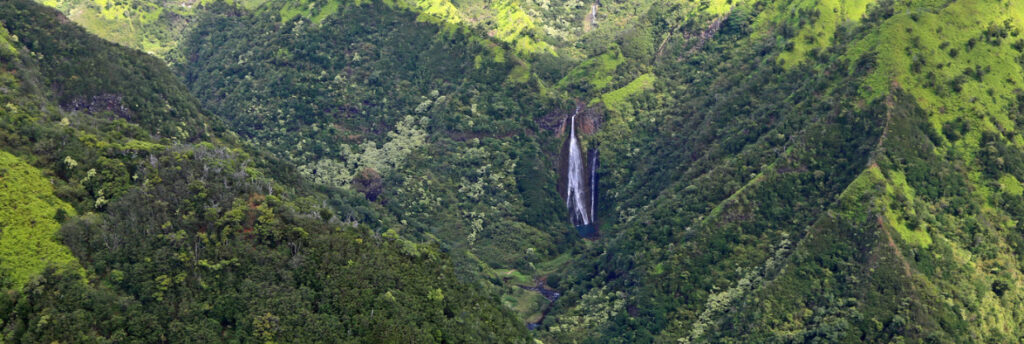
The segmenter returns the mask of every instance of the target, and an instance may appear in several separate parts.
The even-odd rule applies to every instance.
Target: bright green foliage
[[[498,0],[491,3],[496,13],[495,18],[496,26],[491,34],[500,40],[505,42],[511,45],[517,53],[524,54],[554,53],[552,47],[545,42],[541,41],[534,37],[538,29],[529,15],[525,13],[515,0]]]
[[[418,119],[411,116],[407,116],[397,123],[395,132],[389,132],[387,136],[389,140],[379,150],[373,142],[365,142],[362,155],[356,158],[357,166],[369,167],[385,174],[403,167],[406,158],[426,144],[427,133],[423,130],[428,125],[428,120],[425,116]]]
[[[1020,196],[1024,195],[1024,186],[1014,176],[1009,174],[1006,174],[998,179],[1000,190],[1010,195],[1015,196]]]
[[[0,57],[5,59],[12,58],[17,54],[17,50],[13,45],[11,41],[12,38],[6,28],[3,27],[2,23],[0,23]]]
[[[519,271],[515,269],[493,269],[491,278],[503,279],[508,281],[518,286],[525,287],[532,287],[534,284],[534,280],[530,276],[526,275]]]
[[[615,121],[621,122],[617,125],[622,125],[631,121],[631,117],[634,110],[630,101],[631,97],[638,95],[646,91],[653,89],[656,78],[653,74],[647,73],[641,75],[625,86],[610,92],[601,95],[600,100],[607,110],[611,112],[610,116],[614,116],[609,121],[611,125],[616,125]]]
[[[768,10],[776,13],[775,17],[770,19],[783,25],[794,25],[800,29],[793,38],[788,39],[791,45],[787,45],[787,50],[779,54],[780,60],[784,61],[787,68],[792,68],[805,60],[809,51],[825,49],[833,44],[833,36],[837,29],[842,26],[850,27],[856,25],[874,0],[828,0],[824,1],[796,1],[788,2],[784,1],[774,2],[773,6],[779,7]]]
[[[280,15],[282,22],[286,22],[294,18],[303,14],[305,9],[314,7],[315,3],[308,4],[302,1],[298,1],[286,3],[280,10]]]
[[[531,17],[513,0],[502,0],[488,4],[490,8],[481,13],[494,25],[482,25],[483,29],[489,30],[487,35],[510,46],[515,53],[524,56],[547,53],[555,54],[554,48],[539,37],[542,33]],[[395,10],[406,10],[418,12],[420,21],[433,23],[445,27],[446,32],[473,27],[472,23],[467,25],[465,18],[469,15],[474,23],[481,20],[472,14],[467,15],[449,0],[404,0],[390,1],[382,0],[381,3]],[[269,5],[260,10],[277,8],[282,23],[298,18],[309,18],[313,23],[320,24],[327,17],[337,12],[340,6],[357,6],[376,1],[357,1],[351,2],[340,0],[278,0],[270,1]]]
[[[175,52],[183,33],[200,8],[210,3],[221,1],[235,4],[252,9],[256,8],[269,0],[36,0],[41,4],[56,8],[66,15],[69,19],[82,26],[90,32],[105,39],[161,57],[173,62],[180,62],[181,56]],[[318,13],[323,16],[329,15],[331,6],[337,7],[340,0],[332,0]]]
[[[651,73],[646,73],[639,76],[628,84],[615,90],[603,94],[590,103],[594,105],[599,102],[606,110],[603,128],[599,135],[599,141],[623,142],[633,135],[633,129],[636,125],[637,114],[633,105],[635,99],[654,88],[654,84],[657,78]]]
[[[669,85],[655,107],[645,96],[632,100],[638,123],[630,144],[602,142],[603,155],[610,203],[614,203],[617,235],[593,253],[594,261],[562,284],[585,285],[566,292],[563,307],[548,315],[546,340],[729,342],[932,342],[1015,341],[1020,335],[1018,294],[1021,238],[1019,231],[1021,152],[1018,135],[1020,70],[1015,34],[1019,16],[1014,4],[978,1],[827,4],[780,1],[752,14],[741,6],[722,25],[719,35],[709,46],[693,51],[693,41],[667,44],[665,55],[677,58],[655,69],[659,85]],[[628,291],[636,312],[596,327],[582,325],[578,315],[601,313],[609,303],[583,301],[607,294],[606,289]],[[807,12],[776,9],[826,6],[832,12],[806,24]],[[795,52],[807,48],[800,66],[787,71],[768,67],[781,59],[793,68]],[[761,47],[756,29],[791,41]],[[859,19],[842,24],[842,15]],[[641,329],[621,331],[637,323]]]
[[[904,219],[910,219],[921,218],[923,214],[916,214],[915,199],[914,190],[907,183],[905,174],[899,171],[888,171],[890,177],[885,186],[886,193],[888,197],[881,197],[878,199],[888,201],[886,208],[882,211],[886,220],[886,224],[896,229],[902,239],[908,243],[915,246],[926,248],[933,242],[927,231],[924,225],[917,228],[909,227]],[[875,173],[879,177],[881,176],[877,169],[871,168],[866,172]],[[895,199],[906,204],[893,204]]]
[[[614,46],[606,52],[600,55],[587,60],[581,63],[568,72],[566,76],[561,79],[556,86],[560,88],[576,88],[585,92],[598,92],[607,89],[613,80],[617,67],[624,62],[624,58],[621,52],[617,46]]]
[[[312,19],[313,22],[318,24],[322,22],[326,18],[331,15],[337,12],[341,2],[340,0],[336,1],[329,1]]]
[[[282,23],[287,22],[297,17],[302,17],[309,18],[314,24],[320,24],[324,19],[337,12],[339,8],[344,0],[310,1],[300,0],[294,1],[279,1],[282,5],[279,11]],[[359,0],[354,2],[358,4]],[[250,9],[255,7],[246,7]]]
[[[1006,5],[977,1],[956,1],[934,12],[895,15],[877,30],[851,48],[850,62],[861,60],[869,54],[878,66],[869,77],[862,89],[864,97],[870,99],[879,97],[894,83],[906,89],[930,116],[930,121],[937,131],[942,132],[944,127],[953,120],[965,121],[973,129],[961,133],[964,139],[946,137],[950,144],[970,157],[976,153],[982,131],[1013,131],[1016,125],[1005,110],[1017,100],[1015,90],[1023,84],[1022,67],[1016,62],[1022,54],[1014,43],[1024,38],[1020,36],[1022,9],[1013,4]]]
[[[325,159],[299,167],[299,172],[305,175],[316,183],[337,187],[348,187],[356,173],[364,168],[370,168],[386,176],[396,170],[400,169],[409,155],[423,147],[426,143],[427,134],[423,129],[428,123],[427,118],[422,117],[418,120],[412,116],[406,116],[403,120],[396,124],[396,130],[387,134],[388,141],[378,148],[375,142],[367,141],[357,147],[357,151],[347,145],[342,144],[340,150],[340,157],[345,160]]]
[[[922,168],[900,171],[887,164],[864,168],[868,153],[882,146],[906,159],[910,148],[930,152],[927,142],[934,142],[935,130],[916,121],[927,120],[908,96],[887,87],[880,92],[893,92],[892,97],[850,107],[846,101],[859,101],[859,78],[873,70],[815,60],[823,74],[793,72],[777,77],[755,58],[758,46],[713,57],[696,53],[657,72],[660,84],[678,85],[660,106],[646,111],[633,100],[639,122],[637,135],[651,134],[657,137],[623,150],[622,155],[637,172],[616,165],[615,156],[602,162],[610,171],[608,197],[614,199],[622,233],[606,246],[595,264],[610,272],[635,263],[634,276],[612,279],[582,277],[574,283],[595,285],[566,293],[564,315],[552,315],[550,338],[555,341],[624,337],[623,341],[646,341],[652,335],[663,340],[756,342],[771,338],[782,341],[824,341],[889,340],[895,336],[928,333],[935,338],[964,338],[970,331],[960,331],[940,302],[929,300],[893,308],[915,288],[925,295],[935,295],[940,288],[925,285],[949,280],[944,276],[920,285],[908,270],[915,266],[909,252],[920,258],[939,246],[955,248],[937,234],[957,227],[941,224],[934,201],[935,187],[923,184]],[[646,310],[647,327],[623,335],[614,330],[636,318],[633,314],[597,327],[582,326],[576,318],[557,319],[585,314],[600,314],[607,304],[571,301],[575,298],[604,295],[604,287],[628,290],[641,315]],[[978,314],[995,314],[1010,304],[991,301],[988,287],[976,295],[986,309]],[[732,44],[730,35],[744,31],[725,22],[722,42],[746,47],[744,40]],[[932,318],[917,318],[913,325],[903,325],[911,309],[927,309]],[[643,167],[660,165],[666,160],[685,161],[676,172]],[[821,120],[808,125],[803,116],[786,114],[804,112],[822,115]],[[944,177],[946,191],[962,189],[954,177]],[[996,327],[979,326],[974,331],[998,338]],[[940,164],[917,162],[938,174],[947,169]],[[794,80],[794,87],[775,88],[777,78]],[[786,128],[797,122],[808,129],[797,133]],[[992,144],[991,152],[1010,152],[1010,148]],[[858,269],[866,265],[876,269],[874,275]],[[790,246],[793,237],[801,240],[801,246]],[[930,271],[931,263],[921,263],[921,270]],[[941,191],[954,201],[956,192]],[[866,296],[860,290],[880,290]],[[849,79],[835,76],[853,72]],[[658,193],[642,193],[654,187]]]
[[[58,219],[76,215],[74,209],[53,195],[53,188],[49,181],[37,170],[7,152],[0,151],[0,285],[17,289],[21,288],[30,278],[43,272],[45,268],[52,266],[64,269],[72,266],[75,260],[68,249],[57,241],[56,234],[59,227]]]
[[[417,0],[416,5],[421,11],[421,18],[424,16],[429,16],[434,18],[442,23],[454,24],[458,24],[462,22],[461,16],[457,8],[448,0]]]
[[[555,325],[548,329],[554,338],[558,338],[566,332],[573,331],[597,331],[608,325],[610,321],[626,312],[625,308],[627,295],[621,291],[617,292],[610,291],[606,288],[595,289],[573,301],[579,303],[579,306],[561,316],[560,323],[564,324]]]
[[[184,24],[184,17],[190,16],[192,12],[190,8],[194,2],[177,0],[45,0],[40,3],[57,8],[68,14],[69,18],[101,37],[160,56],[167,56],[175,46],[180,34],[180,29]]]
[[[720,15],[727,14],[733,9],[733,6],[742,1],[732,0],[709,0],[707,7],[703,9],[705,11],[710,14],[716,15]]]

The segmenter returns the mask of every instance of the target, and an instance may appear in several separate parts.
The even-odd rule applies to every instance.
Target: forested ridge
[[[977,0],[781,1],[341,0],[39,0],[67,15],[21,0],[0,4],[0,98],[0,191],[0,288],[0,328],[5,342],[534,342],[554,343],[857,342],[1009,343],[1022,339],[1024,144],[1016,128],[1024,118],[1024,9],[1018,2]],[[566,205],[566,154],[572,132],[595,169],[594,227],[573,228]]]
[[[25,0],[0,4],[3,26],[3,120],[2,141],[3,231],[0,235],[0,278],[6,291],[0,298],[2,342],[311,342],[523,342],[525,327],[491,295],[455,276],[448,258],[435,244],[415,244],[393,235],[377,233],[365,224],[377,216],[364,197],[338,189],[327,193],[304,182],[291,166],[238,141],[217,119],[206,116],[178,79],[158,59],[104,42],[65,22],[59,13]]]

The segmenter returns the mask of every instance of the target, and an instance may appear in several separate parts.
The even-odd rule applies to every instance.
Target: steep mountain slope
[[[100,37],[177,62],[183,57],[176,51],[183,34],[201,12],[204,6],[220,1],[278,18],[283,23],[295,19],[307,19],[317,25],[340,8],[362,1],[324,0],[150,0],[37,0],[39,3],[56,8],[73,20]],[[454,4],[448,0],[422,1],[403,0],[390,2],[389,6],[419,12],[422,20],[443,24],[458,25],[469,23],[474,27],[489,31],[495,40],[507,43],[518,53],[528,54],[553,51],[551,45],[538,38],[544,32],[518,2],[509,0],[490,2],[477,1]]]
[[[525,326],[478,286],[458,279],[447,256],[435,245],[413,243],[391,235],[381,236],[352,222],[373,223],[377,217],[361,195],[336,190],[327,196],[298,177],[293,166],[240,143],[214,119],[204,116],[195,100],[159,59],[102,41],[65,20],[61,14],[26,0],[0,2],[0,104],[0,186],[5,191],[0,199],[0,285],[6,290],[0,298],[0,342],[192,342],[263,341],[526,342]]]
[[[1013,342],[1021,338],[1021,286],[1024,144],[1016,128],[1021,122],[1024,12],[1017,2],[973,0],[937,1],[653,1],[589,3],[574,1],[270,1],[260,4],[209,3],[198,8],[179,47],[183,59],[176,66],[192,93],[247,142],[299,167],[302,179],[325,189],[341,221],[363,223],[379,233],[423,243],[396,242],[401,248],[437,245],[455,257],[453,273],[468,281],[489,280],[487,293],[504,295],[505,304],[532,322],[544,317],[534,336],[546,342]],[[600,148],[599,240],[579,241],[569,225],[556,185],[559,149],[570,131],[560,123],[581,103],[586,113],[579,140],[584,149]],[[539,285],[563,292],[545,317],[536,301],[515,285]]]
[[[547,321],[550,340],[738,342],[814,341],[843,342],[935,341],[939,342],[1012,341],[1018,338],[1020,289],[1017,166],[1019,141],[1014,133],[1020,68],[1016,46],[1021,17],[1013,4],[970,1],[943,3],[881,3],[868,6],[864,16],[829,30],[820,13],[835,5],[790,12],[805,5],[781,3],[737,5],[708,44],[698,39],[670,42],[666,52],[676,60],[655,71],[662,87],[685,84],[665,102],[636,112],[643,140],[632,155],[644,160],[620,165],[606,157],[609,211],[619,218],[606,246],[591,252],[591,263],[560,284],[573,286]],[[707,33],[716,20],[698,20],[690,26]],[[768,38],[775,34],[791,35],[795,45]],[[665,81],[676,74],[683,82]]]
[[[540,293],[525,293],[521,287],[535,287],[535,280],[566,265],[565,252],[581,244],[572,226],[562,221],[563,209],[555,188],[554,153],[541,148],[555,146],[556,137],[536,123],[566,104],[544,94],[546,85],[533,74],[534,66],[517,55],[510,44],[483,39],[480,31],[422,19],[422,15],[397,5],[376,2],[342,5],[320,22],[300,16],[284,23],[266,10],[281,3],[272,2],[254,12],[223,4],[209,6],[181,47],[189,62],[178,66],[194,93],[254,144],[263,145],[296,164],[306,179],[316,184],[362,192],[383,217],[369,225],[379,232],[393,232],[417,242],[435,242],[452,255],[462,278],[481,282],[525,318],[538,319],[545,304]]]
[[[394,217],[383,226],[414,237],[428,232],[459,251],[469,250],[488,263],[521,268],[540,257],[527,257],[531,248],[543,257],[554,252],[553,244],[565,244],[566,229],[557,216],[557,197],[549,192],[528,207],[526,196],[554,179],[549,170],[523,171],[523,167],[543,165],[535,139],[523,132],[552,105],[538,94],[537,80],[517,80],[514,54],[472,40],[464,29],[444,33],[438,25],[416,22],[416,14],[379,3],[345,6],[317,26],[298,19],[281,26],[274,18],[227,7],[213,10],[199,22],[189,39],[182,44],[191,62],[182,66],[187,83],[210,107],[227,118],[246,136],[295,162],[308,177],[317,183],[353,189],[362,170],[383,176],[383,189],[379,200]],[[521,184],[531,172],[534,180]]]
[[[182,58],[176,51],[178,44],[198,13],[197,8],[214,1],[206,0],[37,0],[38,3],[58,9],[71,20],[77,23],[90,32],[104,39],[163,58],[169,62],[178,61]],[[267,0],[249,0],[235,1],[230,2],[250,8],[257,7]]]
[[[176,45],[182,30],[188,25],[187,20],[194,14],[192,7],[198,2],[191,0],[113,0],[43,0],[39,3],[59,9],[71,19],[93,33],[105,39],[159,56],[168,56]]]

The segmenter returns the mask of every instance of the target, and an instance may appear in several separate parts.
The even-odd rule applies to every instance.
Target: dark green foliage
[[[380,212],[360,194],[342,189],[324,195],[298,176],[293,165],[235,141],[229,132],[201,129],[211,121],[199,112],[197,103],[162,63],[148,56],[105,43],[69,24],[59,23],[57,13],[24,0],[0,3],[0,21],[18,40],[16,54],[0,58],[0,104],[0,146],[41,170],[60,198],[76,207],[79,217],[66,210],[52,215],[63,224],[58,236],[78,260],[76,267],[48,271],[31,279],[22,289],[5,289],[0,300],[0,338],[5,342],[127,342],[131,343],[188,342],[528,342],[522,322],[475,283],[458,278],[446,253],[435,243],[418,244],[393,236],[382,237],[366,225],[379,223]],[[101,106],[74,112],[73,103],[82,97],[102,100]],[[181,130],[189,134],[166,140]]]
[[[333,156],[337,151],[336,142],[359,143],[365,139],[377,139],[392,128],[397,120],[414,113],[431,114],[431,130],[468,131],[491,134],[506,133],[518,127],[514,113],[536,113],[537,108],[510,99],[531,101],[533,97],[518,97],[525,89],[500,87],[509,70],[509,65],[491,62],[495,57],[486,47],[473,43],[464,31],[443,32],[433,24],[415,22],[416,14],[390,8],[377,2],[364,5],[347,5],[319,25],[300,20],[281,25],[272,18],[219,4],[214,4],[196,24],[184,45],[190,63],[182,66],[186,82],[205,104],[215,112],[231,120],[240,133],[271,144],[273,150],[288,153],[304,161]],[[490,114],[490,121],[474,117],[470,104],[477,104],[475,111]],[[484,62],[478,69],[474,65],[474,57],[479,55]],[[446,97],[438,102],[438,94]]]
[[[53,214],[63,220],[62,239],[83,264],[85,279],[53,270],[0,300],[3,332],[17,341],[71,341],[96,338],[138,342],[299,341],[318,339],[394,342],[523,342],[529,335],[496,298],[531,322],[543,319],[535,337],[553,343],[1014,342],[1023,336],[1020,268],[1024,261],[1024,160],[1019,128],[1024,122],[1024,91],[1019,89],[1022,42],[1013,17],[1018,4],[975,1],[836,3],[807,1],[604,2],[586,30],[576,27],[590,3],[501,2],[503,8],[523,7],[529,39],[546,40],[559,54],[516,55],[517,48],[495,41],[494,2],[430,1],[436,9],[451,5],[462,24],[421,17],[412,3],[273,0],[248,10],[220,2],[200,4],[176,67],[200,102],[260,150],[242,145],[216,126],[168,140],[167,129],[206,121],[189,99],[175,102],[182,89],[144,57],[62,43],[60,39],[24,38],[13,53],[0,39],[0,61],[19,74],[0,98],[10,115],[0,118],[0,146],[43,170],[58,194],[85,215]],[[575,102],[587,105],[583,147],[601,149],[599,220],[603,237],[583,242],[565,222],[564,205],[555,188],[560,123]],[[30,15],[7,27],[45,37],[55,19]],[[553,308],[518,287],[545,283],[562,293]],[[111,106],[134,93],[153,96],[130,114]],[[88,112],[60,111],[47,98],[73,105],[80,94],[89,94]],[[142,74],[124,84],[104,80],[102,73]],[[12,15],[29,8],[18,2],[1,8]],[[108,89],[91,95],[86,85]]]
[[[351,339],[409,342],[480,342],[517,341],[523,330],[516,320],[472,286],[459,282],[436,246],[414,244],[400,239],[380,239],[363,227],[324,223],[315,208],[303,207],[301,198],[291,202],[266,193],[266,185],[239,169],[242,163],[225,150],[200,146],[173,152],[140,174],[162,182],[135,189],[110,204],[104,214],[89,215],[69,221],[61,231],[62,238],[77,256],[92,263],[90,273],[102,277],[102,283],[128,295],[160,320],[161,326],[150,330],[172,342],[204,341],[309,339],[343,341]],[[437,299],[437,294],[459,296]]]
[[[93,288],[82,283],[80,277],[72,273],[59,273],[54,270],[48,270],[39,278],[25,286],[22,293],[9,293],[0,297],[0,312],[5,313],[3,332],[4,336],[14,342],[103,342],[108,340],[137,343],[159,342],[164,340],[158,331],[151,331],[161,326],[157,316],[146,312],[141,304],[128,297],[120,296],[106,288]]]
[[[409,239],[426,241],[440,239],[446,249],[450,249],[462,270],[477,271],[482,265],[467,253],[473,253],[488,267],[526,269],[576,242],[570,227],[563,222],[557,195],[550,188],[554,181],[553,159],[544,154],[544,146],[555,140],[548,131],[539,132],[535,120],[550,112],[555,103],[542,95],[529,63],[505,51],[495,43],[478,38],[483,33],[463,28],[456,30],[416,20],[417,14],[375,1],[363,4],[347,4],[318,24],[302,18],[283,23],[269,13],[282,4],[274,1],[258,11],[247,11],[221,3],[209,5],[182,45],[189,62],[179,66],[187,84],[205,105],[228,120],[245,137],[318,175],[351,165],[352,184],[335,186],[355,188],[382,205],[380,233],[393,228]],[[397,159],[402,165],[388,170],[378,168],[379,182],[359,176],[370,163],[380,156],[366,154],[368,145],[381,146],[394,141],[402,120],[411,114],[427,135],[421,147],[406,147],[409,153]],[[541,61],[555,74],[564,61],[547,55]],[[382,148],[385,159],[396,150]]]
[[[19,19],[3,21],[7,29],[18,36],[25,48],[32,52],[32,59],[22,60],[38,68],[43,80],[29,81],[29,87],[39,87],[44,92],[52,92],[55,102],[63,108],[96,113],[105,112],[108,118],[123,118],[141,126],[157,137],[189,141],[208,138],[211,130],[224,130],[217,122],[201,115],[197,104],[172,73],[167,73],[163,61],[139,51],[119,48],[116,44],[97,39],[76,25],[63,24],[59,13],[25,1],[6,1],[0,7],[0,17]]]

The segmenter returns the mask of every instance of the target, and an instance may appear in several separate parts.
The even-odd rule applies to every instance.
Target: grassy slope
[[[59,9],[72,20],[85,28],[90,32],[107,40],[140,50],[172,61],[177,59],[173,52],[192,18],[196,13],[196,7],[214,1],[227,1],[250,9],[258,7],[268,0],[111,0],[35,0],[41,4]],[[332,1],[336,9],[337,1]]]
[[[183,0],[132,0],[122,1],[100,0],[36,0],[42,4],[59,9],[71,19],[102,38],[172,60],[178,59],[172,54],[189,23],[196,13],[196,7],[214,1],[224,1],[237,4],[248,9],[256,9],[268,2],[277,3],[269,8],[278,13],[283,23],[301,16],[317,24],[338,10],[339,6],[349,3],[359,4],[367,1],[325,0],[240,0],[203,0],[199,1]],[[479,17],[473,18],[474,22],[482,20],[492,24],[482,26],[494,38],[509,45],[515,52],[526,55],[546,52],[553,53],[555,49],[538,37],[541,32],[534,19],[524,11],[516,1],[505,0],[492,3],[485,3],[486,10],[478,13]],[[421,20],[461,26],[468,15],[447,0],[397,0],[399,1],[384,1],[390,5],[412,10],[422,13]]]
[[[947,5],[905,1],[895,5],[895,14],[855,43],[843,54],[853,70],[866,58],[877,64],[860,87],[862,100],[868,102],[888,96],[887,103],[900,102],[919,106],[921,110],[888,115],[886,132],[874,154],[882,160],[868,167],[841,196],[836,207],[809,229],[809,233],[789,262],[796,269],[781,273],[745,301],[745,309],[765,323],[748,328],[749,332],[801,341],[814,337],[811,333],[832,325],[832,340],[847,341],[884,338],[885,333],[914,340],[999,341],[1020,337],[1021,312],[1019,286],[1024,283],[1018,268],[1020,258],[1014,229],[1017,215],[1000,206],[1008,198],[1019,198],[1018,177],[1008,165],[1000,175],[985,174],[983,151],[986,131],[1008,146],[1021,147],[1014,114],[1021,82],[1020,49],[1013,45],[1018,39],[1022,15],[1019,4],[988,1],[956,1]],[[824,13],[850,13],[854,19],[863,14],[864,1],[835,4],[817,3],[823,18],[801,28],[792,51],[781,53],[787,67],[795,67],[807,50],[827,47],[837,19]],[[906,175],[950,171],[961,182],[943,186],[939,197],[917,190],[935,188],[934,182]],[[844,281],[832,275],[844,276],[847,283],[874,285],[863,290],[894,288],[885,293],[841,293],[842,287],[822,287],[821,283]],[[840,268],[802,259],[823,255],[837,257],[852,265]],[[964,200],[976,205],[976,211],[957,209],[958,197],[946,195],[965,190]],[[822,307],[806,313],[793,304],[818,304],[838,313],[822,313]],[[810,296],[840,290],[837,301]],[[949,135],[950,123],[966,123],[966,129]],[[841,233],[855,228],[863,234],[859,237]],[[770,306],[764,311],[754,311],[752,307],[764,307],[764,301]],[[842,247],[860,247],[867,255]],[[996,286],[1001,282],[1012,286],[1005,291]],[[910,146],[926,147],[916,151],[903,148]]]
[[[772,37],[780,26],[796,26],[788,48],[778,56],[789,70],[823,69],[823,60],[838,59],[848,64],[849,73],[869,72],[855,84],[859,91],[843,103],[864,109],[874,103],[885,103],[884,133],[869,153],[870,162],[833,202],[808,227],[792,232],[804,236],[794,243],[785,238],[776,248],[758,252],[740,243],[716,255],[717,245],[683,253],[682,263],[669,265],[647,257],[628,273],[648,276],[649,285],[665,279],[665,271],[678,271],[679,278],[691,281],[673,289],[676,294],[705,301],[696,310],[680,306],[659,338],[665,340],[762,342],[767,340],[886,341],[898,340],[979,341],[1008,341],[1020,337],[1021,254],[1017,203],[1021,193],[1017,163],[1021,140],[1018,133],[1021,78],[1019,31],[1022,16],[1018,4],[990,1],[957,1],[950,3],[911,1],[893,4],[893,15],[865,28],[858,20],[874,5],[865,1],[827,2],[779,1],[760,13],[754,38]],[[699,224],[675,223],[668,227],[642,210],[632,225],[646,229],[622,235],[655,236],[658,231],[680,231],[686,225],[685,240],[779,240],[733,231],[735,224],[756,217],[758,190],[779,189],[768,185],[785,181],[763,171],[700,216]],[[740,273],[722,272],[713,285],[700,284],[684,267],[701,262],[720,264]],[[645,208],[663,207],[692,190],[670,187]],[[840,28],[846,34],[867,28],[855,40],[828,53]],[[574,330],[568,321],[554,322],[552,339]],[[598,325],[574,326],[592,333],[610,320],[592,317]],[[563,313],[567,320],[588,307],[584,302]],[[690,184],[710,192],[715,185],[699,178]],[[607,295],[607,290],[594,288],[583,297]],[[680,204],[674,212],[661,215],[674,217],[692,205]],[[742,267],[743,256],[765,263]],[[827,58],[815,60],[808,52],[816,49]],[[815,144],[805,143],[789,148],[797,152]],[[642,256],[666,256],[673,253],[642,252]],[[629,302],[647,304],[646,293]],[[788,227],[786,223],[774,222],[757,226]],[[838,77],[827,89],[840,87]],[[794,168],[810,168],[805,161]]]
[[[183,1],[158,1],[139,0],[125,1],[93,0],[43,0],[42,4],[60,9],[73,20],[102,38],[127,46],[135,48],[163,57],[173,49],[180,33],[174,32],[181,27],[176,21],[178,17],[191,15],[191,11]]]
[[[54,196],[52,184],[43,177],[39,170],[29,165],[7,152],[0,151],[0,277],[8,287],[19,288],[27,282],[31,277],[40,273],[49,265],[63,268],[76,261],[68,249],[57,241],[55,236],[59,228],[56,215],[60,213],[68,217],[76,215],[72,207]]]
[[[892,17],[874,34],[852,48],[851,61],[861,52],[873,49],[879,64],[862,89],[865,98],[878,97],[878,90],[886,84],[897,84],[911,95],[924,112],[928,122],[936,132],[944,132],[945,141],[937,142],[933,154],[946,163],[961,164],[969,200],[979,209],[962,214],[941,206],[947,198],[916,198],[911,192],[906,199],[927,204],[920,208],[935,214],[906,214],[908,218],[928,219],[933,216],[946,221],[936,221],[929,230],[938,245],[924,254],[933,256],[938,266],[944,265],[960,274],[949,276],[933,269],[931,264],[911,264],[935,287],[931,291],[944,297],[952,307],[966,310],[967,318],[983,319],[972,323],[967,332],[972,340],[1020,338],[1021,311],[1019,287],[999,293],[994,286],[997,280],[1009,280],[1010,286],[1024,284],[1019,268],[1019,254],[1012,245],[1017,234],[1012,232],[1019,215],[1000,205],[1003,198],[1020,198],[1007,192],[1001,196],[999,180],[1017,179],[1022,176],[993,175],[984,173],[986,144],[982,141],[986,133],[992,133],[1000,141],[1018,149],[1022,147],[1012,109],[1019,101],[1016,95],[1024,81],[1020,64],[1019,28],[1023,27],[1024,9],[1019,3],[969,0],[953,2],[933,13],[911,3],[909,9]],[[924,247],[934,239],[922,233],[908,233],[899,222],[887,216],[908,247]],[[909,166],[893,166],[888,183],[898,189],[913,190],[914,186],[901,183],[902,170]],[[967,122],[968,130],[958,135],[950,135],[943,129],[953,121]],[[964,230],[971,230],[971,223],[980,223],[979,233],[972,239],[958,239]],[[1007,164],[998,169],[1005,173],[1019,173]],[[1005,154],[1000,159],[1013,160],[1013,155]]]
[[[805,60],[808,52],[815,49],[825,49],[833,43],[833,35],[840,26],[850,27],[855,25],[865,13],[874,0],[827,0],[825,1],[811,1],[775,2],[764,18],[776,23],[796,24],[801,28],[795,37],[790,40],[793,48],[780,54],[780,58],[787,67],[793,67]]]

